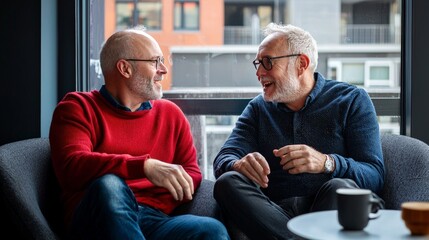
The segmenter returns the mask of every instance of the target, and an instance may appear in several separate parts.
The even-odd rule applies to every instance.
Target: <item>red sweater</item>
[[[159,209],[167,214],[183,202],[176,201],[170,193],[164,188],[154,186],[145,176],[143,168],[145,159],[152,158],[171,163],[182,165],[192,178],[196,189],[201,182],[202,176],[196,158],[196,152],[189,123],[181,110],[173,103],[165,99],[151,101],[152,109],[133,112],[129,112],[115,108],[97,91],[90,92],[75,92],[67,94],[57,106],[54,112],[49,135],[54,170],[61,186],[65,210],[65,217],[67,222],[71,221],[72,214],[84,191],[93,180],[105,174],[112,173],[124,179],[132,190],[138,202]]]

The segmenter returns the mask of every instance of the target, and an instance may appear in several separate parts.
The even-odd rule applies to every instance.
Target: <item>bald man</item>
[[[189,123],[181,110],[173,103],[162,98],[162,87],[161,82],[168,71],[164,63],[163,54],[157,41],[147,33],[143,27],[137,27],[132,29],[116,32],[107,40],[101,50],[100,61],[105,83],[99,91],[68,93],[57,106],[54,112],[49,135],[52,153],[53,166],[61,187],[67,228],[71,239],[229,239],[228,233],[222,223],[214,218],[191,215],[170,216],[174,209],[184,203],[191,201],[202,180],[202,175],[197,163],[196,152]]]

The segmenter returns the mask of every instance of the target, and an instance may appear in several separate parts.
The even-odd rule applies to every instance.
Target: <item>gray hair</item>
[[[304,54],[308,56],[310,60],[310,67],[314,73],[316,69],[318,64],[318,52],[316,40],[312,36],[310,33],[298,27],[289,24],[287,25],[283,25],[274,23],[270,23],[264,28],[263,32],[265,36],[275,33],[280,33],[284,35],[286,39],[290,53],[288,54]]]

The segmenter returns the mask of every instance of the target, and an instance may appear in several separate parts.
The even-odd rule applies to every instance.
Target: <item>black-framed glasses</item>
[[[132,59],[134,58],[126,59],[124,60],[128,61],[143,61],[152,62],[156,62],[156,68],[157,70],[160,65],[160,63],[164,64],[164,57],[160,56],[155,59]]]
[[[261,58],[263,59],[256,59],[253,61],[253,65],[257,71],[259,66],[261,63],[265,70],[270,71],[272,68],[272,60],[275,59],[291,57],[295,56],[299,56],[302,54],[292,54],[288,55],[273,57],[266,57],[268,56]]]

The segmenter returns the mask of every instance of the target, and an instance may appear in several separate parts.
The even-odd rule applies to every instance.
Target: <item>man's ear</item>
[[[298,71],[299,75],[301,75],[306,71],[309,66],[310,62],[310,60],[308,56],[304,54],[301,54],[298,58]]]
[[[120,59],[116,64],[116,68],[117,68],[120,74],[126,78],[130,78],[132,75],[133,67],[132,69],[131,63],[123,59]]]

